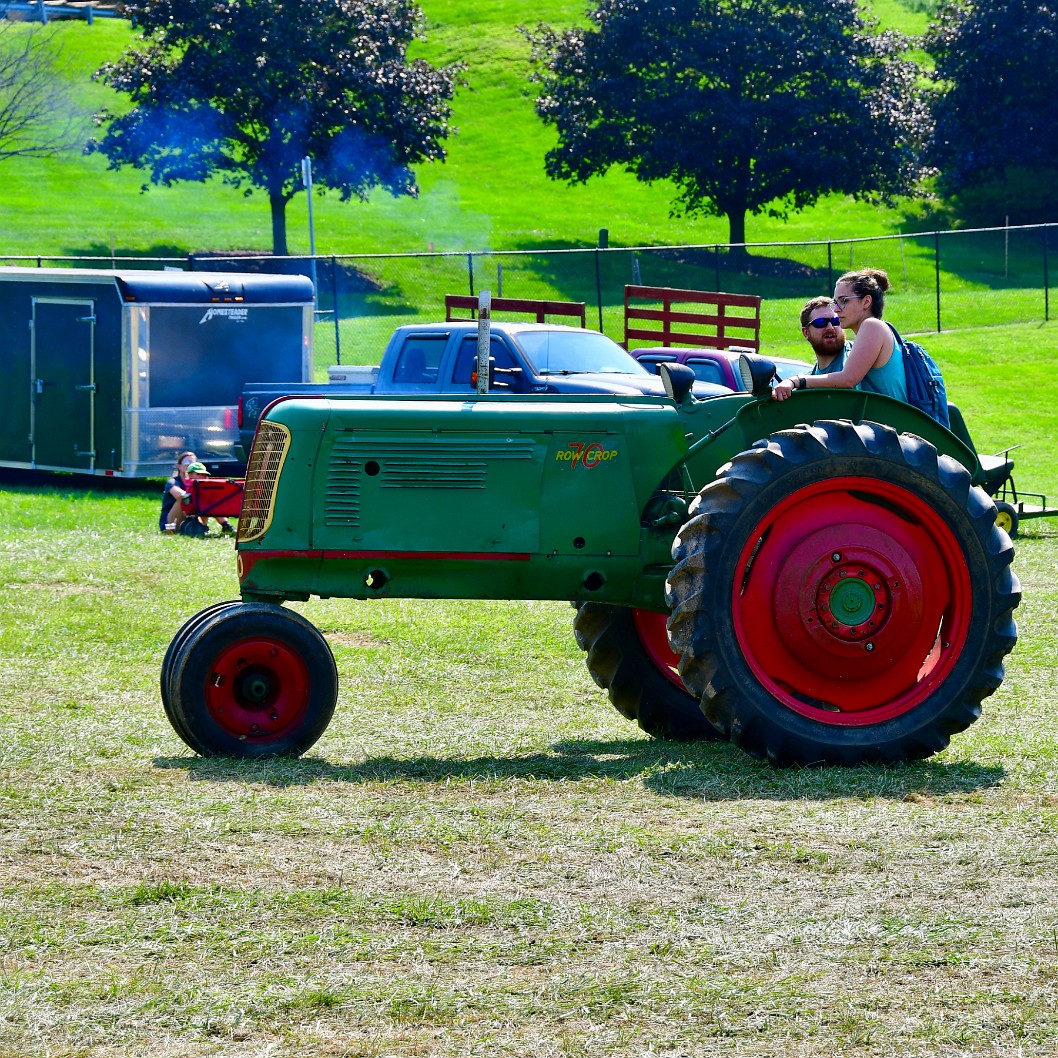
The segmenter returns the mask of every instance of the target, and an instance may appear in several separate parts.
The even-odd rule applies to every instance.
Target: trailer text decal
[[[582,442],[570,442],[565,449],[556,452],[556,460],[570,463],[572,467],[582,466],[588,469],[592,469],[617,457],[619,452],[615,449],[604,449],[601,443],[597,442],[586,443]]]
[[[248,308],[242,307],[210,307],[199,322],[201,324],[205,323],[214,318],[219,317],[227,318],[235,322],[241,323],[246,322],[248,315]]]

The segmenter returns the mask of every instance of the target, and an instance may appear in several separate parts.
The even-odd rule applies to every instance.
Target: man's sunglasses
[[[811,320],[809,325],[813,328],[822,330],[828,326],[840,326],[840,319],[834,315],[833,317],[822,317]]]

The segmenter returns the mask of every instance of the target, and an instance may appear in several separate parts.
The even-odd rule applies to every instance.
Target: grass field
[[[1027,526],[1015,565],[1026,592],[1007,678],[978,721],[937,758],[910,767],[775,771],[726,746],[651,742],[615,713],[587,674],[562,603],[312,602],[296,605],[324,631],[336,656],[342,689],[331,729],[302,761],[249,763],[195,758],[169,728],[158,700],[161,654],[183,618],[238,591],[230,542],[158,536],[155,496],[7,484],[0,493],[0,1051],[4,1056],[571,1056],[1051,1056],[1058,1027],[1058,727],[1053,708],[1058,610],[1054,522]]]

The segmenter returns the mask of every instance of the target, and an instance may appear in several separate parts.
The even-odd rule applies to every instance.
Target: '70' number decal
[[[573,467],[582,466],[587,469],[593,469],[601,464],[614,459],[618,456],[618,451],[614,449],[605,449],[600,442],[569,442],[565,449],[558,450],[556,454],[556,460],[569,463]]]

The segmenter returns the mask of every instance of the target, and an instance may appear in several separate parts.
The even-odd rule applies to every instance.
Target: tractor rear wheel
[[[330,722],[337,699],[337,671],[330,648],[321,633],[303,617],[280,606],[260,603],[233,603],[210,609],[184,626],[169,664],[167,712],[177,733],[195,751],[205,756],[261,757],[268,756],[299,756],[317,741]]]
[[[1017,641],[1013,612],[1021,598],[1009,538],[995,526],[995,505],[961,465],[920,438],[876,424],[826,421],[778,433],[736,456],[700,494],[673,547],[675,564],[667,586],[670,642],[681,657],[680,673],[713,724],[740,747],[777,765],[892,763],[935,754],[980,715],[980,702],[1002,683],[1005,657]]]
[[[636,722],[643,731],[655,738],[682,741],[717,739],[721,737],[703,715],[696,697],[688,693],[676,669],[678,659],[667,643],[664,614],[594,603],[582,603],[576,609],[574,632],[579,646],[585,651],[588,670],[598,686],[607,691],[611,702],[623,716]]]

